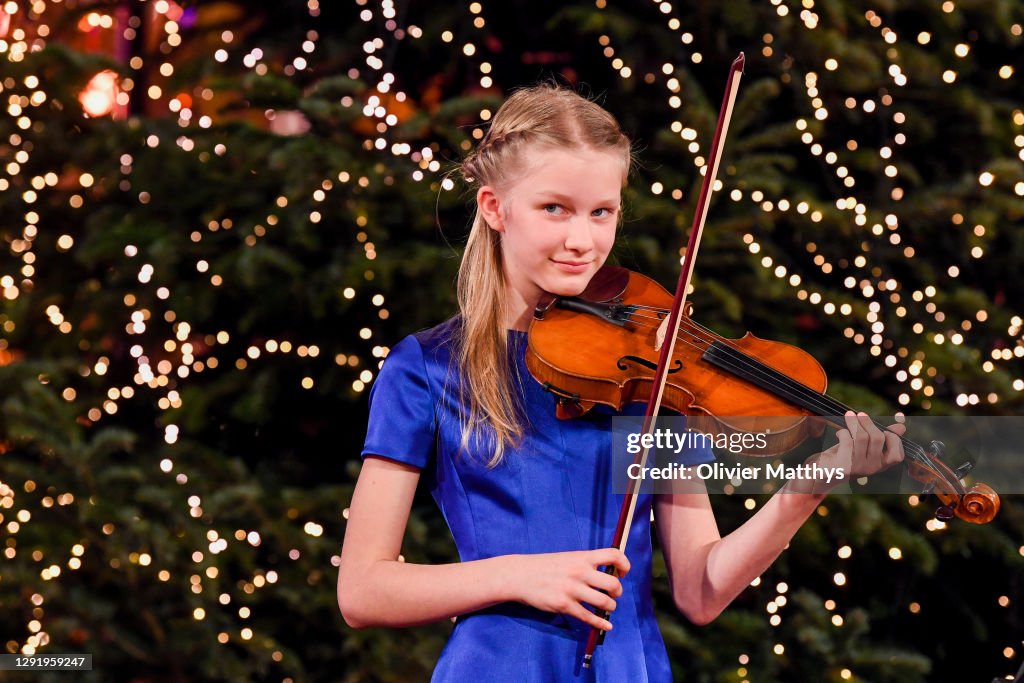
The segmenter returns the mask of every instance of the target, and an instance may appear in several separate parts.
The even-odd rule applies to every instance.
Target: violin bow
[[[745,63],[745,55],[741,52],[731,65],[710,153],[710,161],[707,166],[696,209],[687,247],[670,314],[663,321],[658,331],[657,344],[660,348],[660,355],[642,427],[644,435],[640,443],[651,443],[647,435],[653,434],[654,426],[661,407],[669,361],[672,357],[701,238],[722,154],[723,148]],[[640,479],[631,479],[623,501],[612,545],[624,553],[635,510],[641,483]],[[597,645],[603,641],[605,631],[593,626],[589,634],[582,666],[589,669]],[[650,446],[644,446],[634,462],[642,468],[647,462]],[[605,567],[606,573],[615,573],[614,566]],[[600,614],[606,620],[610,618],[610,612],[604,611]]]

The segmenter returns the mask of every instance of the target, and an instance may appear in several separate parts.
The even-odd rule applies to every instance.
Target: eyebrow
[[[565,203],[572,203],[572,198],[555,191],[547,190],[542,190],[537,193],[536,197],[549,197]],[[618,205],[621,201],[620,196],[615,198],[600,200],[597,203],[601,205]]]

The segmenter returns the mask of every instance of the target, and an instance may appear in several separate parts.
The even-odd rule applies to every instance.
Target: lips
[[[572,273],[578,273],[585,272],[588,268],[591,262],[589,261],[563,260],[550,259],[561,271]]]

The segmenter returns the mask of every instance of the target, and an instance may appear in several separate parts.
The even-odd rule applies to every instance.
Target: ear
[[[489,227],[499,233],[504,231],[504,225],[501,215],[501,199],[493,186],[485,185],[478,189],[477,196],[477,205],[480,213]]]

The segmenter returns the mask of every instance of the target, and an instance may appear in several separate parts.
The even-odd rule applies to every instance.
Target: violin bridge
[[[655,350],[659,352],[667,336],[669,320],[671,316],[666,316],[662,321],[657,331],[656,338]]]

